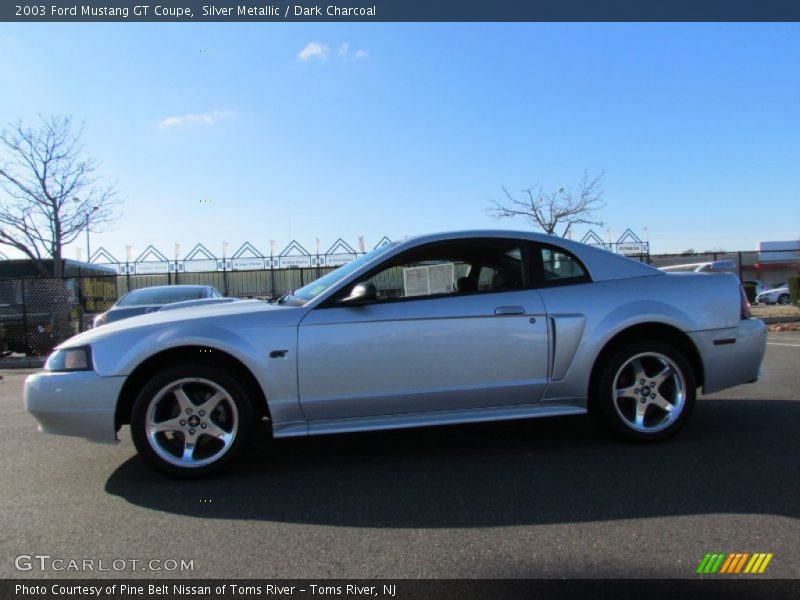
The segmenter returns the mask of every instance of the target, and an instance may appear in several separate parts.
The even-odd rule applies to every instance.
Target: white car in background
[[[686,272],[709,273],[736,273],[736,263],[732,260],[719,260],[717,261],[711,261],[674,265],[659,267],[660,270],[667,272]]]
[[[756,304],[771,304],[789,305],[791,302],[791,298],[788,286],[785,282],[775,287],[759,293],[756,297]]]

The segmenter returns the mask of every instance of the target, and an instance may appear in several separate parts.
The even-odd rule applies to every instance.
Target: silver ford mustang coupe
[[[675,433],[689,418],[699,386],[706,394],[757,379],[767,340],[763,321],[750,319],[749,306],[737,279],[732,274],[665,273],[645,264],[586,245],[542,234],[500,231],[473,231],[422,236],[380,247],[271,304],[256,300],[192,307],[137,316],[77,335],[60,345],[49,358],[43,371],[26,379],[25,404],[44,432],[114,442],[122,425],[129,424],[136,449],[150,466],[174,476],[200,477],[222,470],[242,453],[257,423],[266,419],[275,438],[408,427],[591,413],[615,432],[634,441],[658,441]]]

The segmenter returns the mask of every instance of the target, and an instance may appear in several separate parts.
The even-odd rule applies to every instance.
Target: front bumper
[[[766,350],[766,327],[763,321],[756,319],[742,319],[736,328],[695,332],[689,334],[696,346],[702,359],[704,370],[704,380],[703,391],[707,394],[757,380],[759,375],[759,370]]]
[[[115,409],[120,392],[125,381],[125,377],[102,377],[91,371],[56,373],[43,371],[29,376],[25,381],[24,396],[25,407],[38,421],[40,431],[53,434],[83,437],[94,441],[112,443],[117,441],[115,422]]]

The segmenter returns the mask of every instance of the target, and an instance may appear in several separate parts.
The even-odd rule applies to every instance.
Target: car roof
[[[531,241],[560,247],[576,255],[586,266],[593,281],[599,281],[658,275],[665,276],[663,271],[639,261],[592,246],[564,238],[539,232],[491,229],[444,232],[414,236],[400,242],[398,246],[400,252],[407,247],[433,242],[474,238],[507,238]]]

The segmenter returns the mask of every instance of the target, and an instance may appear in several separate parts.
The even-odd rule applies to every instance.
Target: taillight
[[[751,317],[751,308],[745,292],[742,286],[740,286],[740,313],[741,319],[747,319]]]

